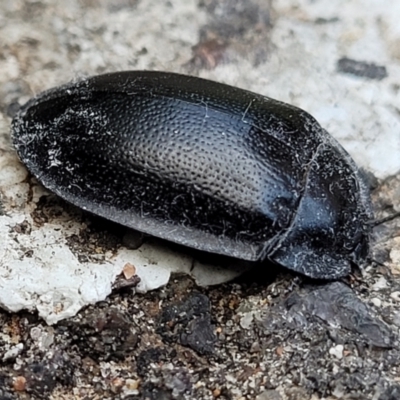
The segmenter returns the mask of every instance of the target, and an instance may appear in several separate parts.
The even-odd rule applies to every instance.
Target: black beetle
[[[352,264],[364,264],[369,251],[369,234],[372,215],[369,192],[355,163],[344,149],[306,112],[293,106],[244,90],[199,78],[164,72],[128,71],[96,76],[50,90],[38,95],[21,108],[12,122],[13,143],[21,160],[45,187],[70,202],[86,210],[140,231],[201,250],[251,261],[269,260],[313,278],[336,279],[349,273]]]

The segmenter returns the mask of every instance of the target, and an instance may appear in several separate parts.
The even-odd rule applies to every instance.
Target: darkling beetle
[[[164,72],[128,71],[96,76],[49,90],[32,99],[19,110],[12,123],[13,142],[20,159],[44,186],[66,200],[88,211],[134,229],[196,249],[252,261],[268,260],[310,277],[320,279],[335,279],[349,274],[352,264],[363,265],[369,253],[369,235],[373,216],[368,188],[357,166],[342,146],[323,129],[313,117],[299,108],[244,90],[199,78]]]

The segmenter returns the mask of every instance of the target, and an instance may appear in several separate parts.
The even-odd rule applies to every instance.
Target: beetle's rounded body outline
[[[308,113],[295,107],[251,92],[199,78],[164,72],[127,71],[96,76],[43,92],[23,106],[12,122],[13,142],[19,157],[44,186],[66,200],[89,211],[134,229],[197,249],[253,261],[269,260],[314,278],[333,279],[348,274],[352,263],[361,264],[367,257],[369,246],[369,221],[372,215],[368,189],[351,157]]]

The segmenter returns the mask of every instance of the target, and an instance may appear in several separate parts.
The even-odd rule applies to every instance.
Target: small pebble
[[[137,390],[139,387],[139,380],[131,379],[126,379],[125,384],[126,387],[131,390]]]
[[[26,387],[26,378],[22,376],[17,376],[19,377],[14,378],[13,383],[13,387],[16,392],[20,392],[25,391]]]
[[[129,263],[126,263],[123,268],[123,272],[125,279],[130,279],[136,274],[136,270],[135,266]]]
[[[123,392],[125,396],[135,396],[139,394],[139,389],[138,391],[140,384],[140,380],[133,379],[129,379],[129,378],[125,380],[125,384],[122,388],[122,392]]]
[[[399,302],[400,302],[400,291],[394,291],[396,292],[392,292],[390,295],[391,298]]]
[[[282,356],[284,352],[284,348],[281,346],[280,346],[276,348],[276,353],[278,356]]]
[[[384,277],[380,277],[372,286],[372,289],[376,291],[377,290],[383,289],[387,287],[388,286],[387,283],[386,279]]]
[[[250,349],[250,353],[255,353],[260,352],[261,348],[260,343],[258,341],[254,341],[256,342],[253,342]]]
[[[249,313],[244,314],[240,320],[240,324],[243,329],[248,329],[250,328],[253,321],[254,315],[252,312],[247,312]]]
[[[219,388],[215,388],[217,389],[214,389],[212,393],[214,398],[216,398],[220,397],[221,393],[221,390]]]
[[[374,306],[379,308],[380,306],[381,308],[382,302],[379,298],[373,298],[372,297],[371,302]]]
[[[11,359],[15,359],[22,351],[24,347],[23,343],[18,343],[18,344],[14,346],[4,354],[3,359],[3,361],[6,361]]]
[[[336,358],[341,359],[343,358],[343,352],[344,346],[340,344],[333,347],[329,350],[329,354],[334,355]]]
[[[118,393],[120,390],[124,385],[124,380],[119,377],[115,377],[110,383],[110,386],[113,393]]]

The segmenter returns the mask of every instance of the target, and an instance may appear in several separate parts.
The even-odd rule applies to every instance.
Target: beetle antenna
[[[390,215],[386,217],[380,219],[369,221],[368,224],[373,228],[375,228],[377,226],[395,219],[399,217],[400,217],[400,212],[396,212],[396,213]]]

